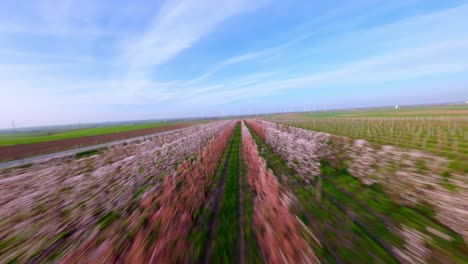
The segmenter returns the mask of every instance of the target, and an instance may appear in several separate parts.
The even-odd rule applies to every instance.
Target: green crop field
[[[366,139],[373,143],[383,145],[392,145],[410,149],[418,149],[447,158],[451,161],[449,168],[456,171],[468,172],[468,116],[468,104],[456,106],[398,109],[358,110],[352,111],[278,115],[267,119],[315,131],[325,132],[357,139],[359,138]]]
[[[289,114],[272,116],[268,116],[267,118],[288,117],[296,118],[300,116],[314,118],[326,118],[349,117],[414,117],[453,116],[451,117],[460,116],[468,116],[468,104],[462,105],[437,106],[419,107],[411,107],[387,108],[365,109],[338,110],[326,111],[319,111],[301,114]]]
[[[80,137],[100,135],[107,134],[132,131],[144,129],[148,128],[152,128],[165,126],[173,123],[151,123],[149,124],[138,124],[132,125],[114,126],[91,128],[70,131],[58,133],[51,134],[43,133],[20,133],[16,134],[0,135],[0,146],[4,146],[24,144],[35,143],[57,140],[76,138]]]
[[[390,117],[388,118],[397,117],[447,117],[468,116],[468,105],[467,104],[463,105],[438,106],[424,107],[409,107],[389,108],[367,109],[360,109],[337,111],[314,112],[305,114],[306,117],[315,118],[327,118],[350,117]]]

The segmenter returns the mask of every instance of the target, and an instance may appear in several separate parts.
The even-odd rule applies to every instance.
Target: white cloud
[[[250,85],[242,86],[242,78],[239,78],[238,82],[234,81],[235,84],[226,86],[221,90],[191,98],[190,102],[194,104],[203,103],[210,103],[216,105],[252,98],[270,95],[280,92],[299,89],[318,89],[331,86],[339,86],[343,89],[357,85],[376,85],[388,82],[407,80],[415,80],[426,77],[442,76],[447,74],[468,73],[468,34],[446,35],[443,41],[436,35],[433,42],[423,43],[416,42],[409,48],[392,50],[373,56],[361,58],[350,62],[337,65],[331,70],[316,72],[307,72],[295,78],[282,77],[276,80],[259,80]],[[425,26],[437,23],[439,19],[449,20],[453,12],[447,12],[445,16],[429,15],[435,19]],[[427,21],[427,16],[421,16],[421,21]],[[414,19],[414,24],[420,26],[419,20]],[[454,17],[454,21],[458,21],[458,17]],[[378,33],[377,29],[371,30]],[[381,30],[387,30],[386,26]]]
[[[190,85],[199,83],[215,75],[220,71],[233,65],[256,60],[263,60],[263,62],[273,61],[279,59],[282,51],[292,48],[295,44],[302,43],[312,38],[318,33],[329,32],[348,29],[374,18],[395,10],[420,2],[421,0],[408,1],[385,3],[369,3],[365,2],[357,3],[353,3],[349,5],[340,5],[339,9],[334,9],[320,15],[320,16],[311,18],[313,22],[301,26],[306,28],[305,33],[288,41],[260,50],[249,52],[231,57],[219,63],[211,69],[187,82],[183,84]],[[333,19],[337,19],[341,16],[348,15],[350,11],[361,14],[351,20],[346,20],[346,23],[333,23]],[[368,10],[369,5],[377,5],[378,9]]]
[[[171,0],[166,2],[154,19],[147,30],[143,35],[127,41],[126,45],[125,60],[129,63],[129,76],[144,76],[150,72],[154,67],[165,63],[186,49],[189,48],[205,35],[212,31],[215,27],[228,18],[256,8],[261,1],[233,0],[220,1],[212,0],[195,0],[175,1]]]
[[[22,51],[10,49],[0,49],[0,55],[6,57],[15,58],[38,59],[50,61],[68,61],[78,63],[85,63],[96,62],[96,59],[90,56],[75,56],[55,54],[44,53],[27,51]]]
[[[380,9],[363,16],[351,15],[350,25],[344,25],[348,20],[329,25],[336,16],[349,15],[345,9],[311,20],[313,27],[303,27],[304,31],[284,39],[283,44],[273,43],[269,40],[258,41],[270,47],[238,54],[219,52],[224,58],[206,69],[199,69],[204,73],[190,80],[176,80],[164,82],[153,79],[150,73],[205,39],[228,19],[255,9],[262,5],[258,1],[236,0],[217,1],[213,0],[166,0],[156,14],[149,15],[154,9],[138,11],[148,15],[139,23],[147,22],[147,27],[134,27],[132,34],[118,32],[115,28],[100,25],[97,21],[109,18],[104,7],[116,10],[105,4],[94,7],[91,0],[81,10],[79,0],[67,0],[67,2],[58,1],[56,11],[53,4],[39,12],[34,4],[22,4],[31,6],[23,22],[0,16],[0,32],[15,32],[39,39],[72,36],[80,42],[76,47],[71,43],[70,53],[47,49],[38,45],[3,45],[16,42],[16,35],[0,37],[0,55],[5,60],[0,63],[0,87],[3,97],[0,106],[0,128],[12,118],[38,124],[44,121],[65,122],[67,116],[78,116],[83,113],[83,119],[103,120],[118,118],[111,111],[122,107],[130,111],[120,119],[135,119],[157,113],[164,117],[187,116],[237,101],[273,96],[299,90],[324,89],[337,86],[344,91],[360,86],[380,85],[400,81],[415,81],[433,77],[468,74],[468,29],[465,25],[468,4],[438,12],[405,18],[371,28],[359,29],[358,24],[382,13]],[[107,51],[93,50],[97,45],[109,45],[92,39],[109,33],[116,37]],[[328,64],[327,56],[336,61],[322,67],[320,59]],[[93,54],[108,56],[109,61],[95,58]],[[403,2],[390,5],[389,10],[398,9]],[[338,57],[336,53],[353,55],[356,50],[356,56]],[[144,107],[154,109],[149,112],[137,112]],[[319,37],[325,31],[336,36]],[[116,22],[121,14],[122,10],[113,15]],[[91,114],[93,109],[98,109],[96,115]],[[225,70],[231,70],[228,75],[224,77]],[[171,76],[181,73],[170,71]]]

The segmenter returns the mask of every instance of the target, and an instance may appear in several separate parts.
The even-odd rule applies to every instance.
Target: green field
[[[335,112],[329,112],[297,114],[288,114],[269,117],[268,120],[287,124],[311,130],[335,134],[357,139],[361,138],[380,145],[392,145],[410,149],[417,149],[448,158],[451,162],[448,169],[457,171],[468,172],[468,116],[468,105],[461,105],[457,106],[446,106],[421,108],[362,110]]]
[[[343,110],[330,111],[318,112],[313,112],[305,114],[306,117],[317,118],[327,118],[350,117],[443,117],[468,116],[468,104],[463,105],[438,106],[426,107],[399,107],[398,109],[392,108],[361,109]]]
[[[44,142],[48,141],[68,139],[81,137],[107,134],[132,131],[150,128],[160,127],[176,123],[151,123],[149,124],[137,124],[133,125],[113,126],[104,127],[88,128],[64,132],[51,134],[49,135],[45,133],[20,133],[16,134],[0,135],[0,146],[6,146],[24,144]]]

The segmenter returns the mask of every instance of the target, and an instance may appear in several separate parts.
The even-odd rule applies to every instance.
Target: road
[[[13,167],[44,161],[53,158],[68,156],[73,155],[80,152],[102,148],[130,142],[164,134],[172,133],[185,130],[194,127],[192,126],[190,127],[161,132],[132,138],[115,141],[100,144],[96,145],[79,148],[72,149],[58,152],[31,157],[10,161],[0,163],[0,170]]]

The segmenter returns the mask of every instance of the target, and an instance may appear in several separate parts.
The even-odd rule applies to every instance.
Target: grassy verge
[[[98,148],[100,149],[95,149],[79,152],[75,154],[75,157],[78,158],[82,158],[92,156],[98,154],[104,150],[106,148]]]
[[[216,235],[213,242],[213,247],[212,254],[210,258],[210,262],[215,263],[236,263],[239,251],[239,232],[240,228],[239,223],[239,170],[239,147],[241,139],[240,134],[240,126],[238,123],[235,128],[234,137],[230,151],[230,158],[227,170],[226,180],[224,190],[224,194],[222,198],[218,214],[216,230]]]
[[[218,165],[217,170],[213,178],[213,184],[205,191],[211,199],[200,209],[196,211],[194,215],[196,226],[191,232],[189,239],[192,245],[191,253],[190,253],[194,262],[201,262],[205,257],[204,255],[206,250],[205,248],[209,240],[210,236],[210,224],[215,216],[215,210],[213,210],[214,204],[214,197],[221,187],[223,174],[227,165],[227,163],[232,147],[234,139],[234,134],[230,140],[221,160]]]

